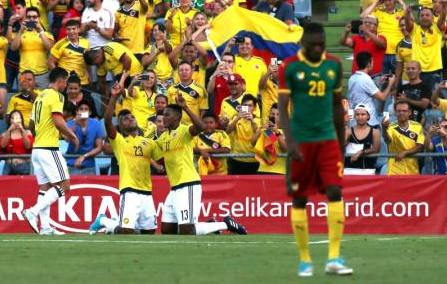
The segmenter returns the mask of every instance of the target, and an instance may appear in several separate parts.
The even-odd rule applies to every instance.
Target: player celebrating
[[[193,138],[204,130],[204,126],[201,120],[188,108],[185,100],[181,94],[178,94],[176,98],[177,104],[171,104],[166,107],[164,111],[164,122],[168,131],[165,132],[155,141],[163,151],[166,170],[170,184],[171,190],[166,198],[163,209],[162,222],[162,234],[169,234],[194,235],[202,235],[223,230],[228,230],[240,234],[247,234],[245,228],[233,220],[230,216],[226,216],[223,222],[206,223],[198,222],[198,217],[200,209],[202,191],[200,177],[194,167],[193,160]],[[188,115],[193,123],[193,125],[181,124],[182,110]]]
[[[340,60],[330,55],[325,53],[325,32],[320,23],[310,23],[305,26],[301,42],[302,48],[297,55],[286,60],[279,69],[280,83],[279,101],[280,109],[280,120],[286,135],[287,148],[289,153],[289,164],[287,176],[287,194],[293,198],[291,213],[291,223],[300,254],[299,276],[313,276],[313,268],[308,245],[308,221],[306,213],[307,196],[318,192],[326,194],[329,201],[328,208],[329,255],[325,269],[327,274],[347,275],[352,274],[353,270],[345,266],[339,254],[345,219],[341,192],[343,167],[342,159],[344,132],[342,98],[342,69]],[[293,113],[289,122],[288,108],[291,99]]]
[[[112,122],[112,118],[118,96],[123,92],[123,87],[116,83],[112,88],[110,100],[104,118],[107,135],[119,165],[120,212],[120,216],[119,220],[107,218],[104,214],[100,214],[92,224],[89,230],[91,234],[95,234],[100,228],[105,227],[107,233],[124,234],[134,234],[136,228],[143,234],[154,234],[157,227],[156,218],[156,211],[153,200],[152,195],[151,170],[150,165],[151,157],[155,160],[161,159],[162,153],[160,149],[153,140],[139,135],[139,131],[136,119],[129,110],[123,110],[119,113],[118,118],[119,127],[123,134],[118,133]]]
[[[35,232],[39,234],[38,221],[39,214],[41,225],[40,235],[51,235],[64,234],[49,226],[50,205],[69,192],[70,188],[70,184],[69,175],[66,162],[59,150],[59,131],[70,142],[74,144],[76,149],[79,147],[79,141],[77,137],[66,125],[62,115],[63,113],[64,97],[61,93],[66,87],[68,74],[64,69],[57,67],[50,71],[49,76],[50,85],[36,99],[33,105],[31,116],[31,129],[35,129],[36,134],[31,157],[34,170],[40,189],[37,202],[33,207],[24,210],[22,213],[24,217]]]

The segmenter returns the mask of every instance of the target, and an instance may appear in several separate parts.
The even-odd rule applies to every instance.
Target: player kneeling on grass
[[[214,222],[210,223],[198,222],[198,218],[200,210],[202,190],[200,177],[195,168],[193,162],[193,138],[203,131],[205,127],[200,118],[195,115],[188,107],[185,100],[180,93],[176,98],[176,104],[171,104],[166,107],[164,111],[164,122],[167,130],[155,141],[163,151],[165,166],[171,189],[164,203],[162,219],[162,234],[169,234],[194,235],[202,235],[225,230],[240,234],[247,234],[245,228],[241,225],[235,222],[230,216],[226,216],[223,222]],[[189,116],[193,124],[191,125],[181,123],[182,115],[182,110]]]
[[[115,84],[112,88],[110,100],[104,118],[107,135],[119,165],[120,212],[119,213],[119,220],[107,218],[104,214],[100,214],[92,224],[89,230],[91,234],[95,234],[104,227],[107,233],[124,234],[134,234],[137,228],[143,234],[154,234],[157,227],[156,222],[156,212],[152,196],[151,172],[150,165],[151,159],[158,160],[162,157],[162,153],[160,149],[153,140],[139,135],[137,122],[133,114],[128,110],[122,110],[118,116],[118,123],[122,134],[118,133],[112,122],[112,118],[117,99],[123,89],[119,84]]]

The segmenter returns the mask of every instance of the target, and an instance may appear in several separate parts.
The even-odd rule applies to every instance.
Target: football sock
[[[297,208],[291,208],[291,223],[297,245],[299,250],[300,258],[301,262],[312,262],[310,255],[309,246],[309,242],[308,221],[307,214],[305,209]]]
[[[219,222],[209,223],[202,222],[195,224],[196,234],[197,235],[204,235],[212,233],[218,231],[226,230],[228,229],[227,225],[223,222]]]
[[[42,209],[39,213],[40,226],[43,230],[44,229],[50,228],[49,220],[50,212],[50,206],[47,207]],[[37,202],[42,201],[46,192],[44,191],[39,191]]]
[[[328,214],[327,218],[328,226],[329,250],[328,259],[338,258],[340,255],[340,246],[343,234],[344,224],[345,219],[344,212],[344,208],[343,201],[338,201],[334,202],[328,202]]]
[[[30,210],[33,214],[37,216],[43,209],[48,207],[56,201],[62,196],[66,194],[65,193],[64,190],[60,187],[56,185],[48,190],[42,198],[38,199],[37,203],[32,207],[31,206]]]
[[[114,219],[111,219],[106,217],[102,217],[100,220],[100,225],[105,227],[108,234],[109,233],[113,233],[115,232],[115,228],[118,227],[119,223],[118,220]]]

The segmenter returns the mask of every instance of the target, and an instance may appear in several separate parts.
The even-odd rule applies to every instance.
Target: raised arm
[[[186,101],[181,94],[178,94],[176,98],[175,97],[176,102],[190,118],[193,124],[189,127],[189,131],[191,135],[191,136],[195,136],[202,132],[203,131],[205,127],[201,119],[194,114],[187,105]]]
[[[369,6],[361,13],[360,18],[364,18],[371,14],[379,3],[381,2],[381,0],[377,0],[374,2]]]
[[[112,88],[111,91],[111,96],[105,112],[104,118],[106,133],[109,138],[114,139],[115,139],[117,132],[116,128],[113,124],[112,119],[116,104],[117,99],[119,95],[123,92],[123,87],[119,84],[115,83]]]

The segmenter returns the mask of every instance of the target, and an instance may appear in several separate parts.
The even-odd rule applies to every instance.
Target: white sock
[[[47,191],[43,197],[43,198],[38,199],[38,201],[34,206],[30,208],[30,210],[33,214],[37,216],[44,208],[48,207],[56,201],[62,196],[66,194],[65,193],[64,191],[61,187],[57,186],[54,186]]]
[[[41,228],[44,229],[50,228],[49,220],[50,212],[50,206],[48,206],[40,211],[39,213],[40,225]],[[42,198],[43,199],[46,192],[44,191],[39,191],[38,199],[37,200],[39,204],[39,201],[42,202]]]
[[[106,217],[102,217],[100,220],[100,225],[105,227],[107,231],[107,233],[114,233],[115,229],[119,224],[119,222],[115,219],[111,219]]]
[[[226,230],[228,229],[226,223],[222,222],[212,222],[208,223],[204,222],[202,222],[195,224],[196,234],[197,235],[204,235],[219,231]]]

